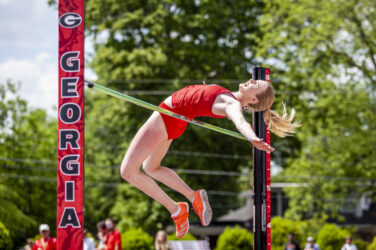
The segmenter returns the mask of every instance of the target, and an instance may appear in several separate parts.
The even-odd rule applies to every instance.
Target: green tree
[[[301,1],[274,0],[266,1],[264,12],[260,19],[263,37],[259,37],[258,56],[272,66],[272,72],[278,72],[278,76],[273,80],[277,91],[276,108],[282,99],[297,110],[297,119],[302,122],[294,140],[288,140],[275,155],[284,160],[279,162],[286,170],[283,177],[285,181],[301,183],[300,187],[287,190],[290,200],[290,208],[287,214],[290,218],[305,218],[317,214],[323,218],[327,215],[337,218],[340,207],[344,205],[355,206],[359,194],[372,189],[371,179],[376,177],[376,169],[372,166],[376,156],[373,152],[376,141],[376,105],[375,91],[376,81],[374,74],[376,67],[375,59],[376,19],[372,12],[376,6],[375,1],[367,0],[345,0],[331,1],[305,0]],[[349,204],[349,197],[354,203]]]
[[[236,1],[229,3],[225,1],[119,1],[107,0],[103,1],[91,0],[85,4],[86,12],[85,24],[89,35],[94,38],[96,52],[90,65],[98,75],[98,81],[111,88],[124,91],[138,91],[163,90],[169,92],[162,96],[141,94],[136,97],[158,105],[168,94],[188,84],[202,82],[197,80],[184,82],[180,79],[205,79],[214,83],[222,83],[231,90],[237,88],[238,81],[221,81],[217,79],[250,79],[249,66],[257,63],[253,56],[255,52],[255,37],[258,33],[256,13],[260,12],[263,3],[256,1]],[[92,168],[88,167],[86,173],[91,190],[87,197],[89,207],[87,212],[90,225],[94,225],[94,221],[99,219],[101,214],[112,214],[119,219],[120,224],[134,225],[140,222],[138,218],[128,218],[121,220],[121,206],[128,206],[117,194],[121,192],[118,185],[121,180],[118,169],[122,158],[132,138],[140,126],[144,123],[151,112],[101,94],[93,93],[89,90],[87,95],[85,107],[86,117],[86,145],[85,160]],[[251,155],[251,144],[188,125],[185,135],[173,143],[172,149],[187,152],[204,152],[222,154]],[[239,159],[231,160],[191,157],[173,154],[168,154],[162,164],[177,169],[187,169],[237,171],[250,167],[251,162]],[[203,188],[216,191],[241,192],[237,176],[220,176],[181,174],[182,178],[195,189]],[[215,196],[210,194],[211,203],[216,210],[215,217],[239,205],[240,201],[232,195],[226,196]],[[227,120],[215,121],[211,118],[211,123],[234,130],[234,126]],[[163,213],[158,227],[171,221],[163,208],[158,210]],[[183,200],[182,196],[173,192],[168,193],[176,200]],[[112,182],[102,186],[100,182]],[[143,211],[139,204],[137,210]],[[101,169],[97,166],[108,166]],[[129,207],[137,207],[136,203]]]
[[[12,247],[12,241],[10,237],[9,231],[8,230],[0,220],[0,249],[11,249]]]
[[[230,77],[249,77],[247,70],[247,65],[254,62],[251,56],[255,42],[253,35],[258,33],[256,15],[262,5],[257,1],[238,1],[230,3],[223,1],[168,1],[104,1],[90,0],[86,6],[86,22],[88,31],[95,36],[106,33],[105,40],[97,45],[93,66],[96,71],[103,80],[145,79],[181,78],[196,79],[207,78],[211,72],[216,71],[216,77],[223,79]]]
[[[56,212],[56,161],[50,161],[56,158],[56,121],[48,117],[45,111],[39,109],[29,110],[26,102],[19,97],[17,86],[9,82],[0,84],[0,165],[1,163],[0,174],[0,219],[9,231],[11,239],[14,243],[14,247],[18,247],[23,244],[26,238],[36,234],[38,230],[38,224],[42,223],[46,223],[50,224],[52,233],[55,234]]]
[[[134,188],[129,184],[122,184],[118,189],[118,191],[114,207],[110,210],[114,218],[118,220],[118,227],[121,231],[125,231],[132,228],[142,225],[142,227],[150,233],[154,232],[158,229],[162,228],[163,226],[162,222],[168,220],[169,216],[163,209],[162,213],[162,205],[150,199],[145,199],[144,194],[140,191]]]

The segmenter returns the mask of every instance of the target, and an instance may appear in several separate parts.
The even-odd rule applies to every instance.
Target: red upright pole
[[[62,250],[74,250],[83,249],[83,241],[84,191],[84,160],[83,156],[84,142],[84,21],[84,0],[59,0],[59,79],[58,86],[59,90],[58,103],[58,151],[57,182],[57,249]]]

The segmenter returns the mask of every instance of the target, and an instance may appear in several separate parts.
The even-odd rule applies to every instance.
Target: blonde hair
[[[257,95],[258,103],[254,104],[249,104],[248,107],[254,111],[264,111],[264,122],[268,125],[268,129],[280,137],[283,137],[291,135],[295,133],[295,128],[301,125],[297,123],[292,123],[295,116],[295,111],[293,108],[289,116],[286,111],[286,106],[283,102],[283,114],[279,115],[276,111],[270,109],[271,105],[273,104],[275,95],[273,89],[272,85],[268,82],[267,83],[267,89],[261,93]],[[267,81],[257,80],[256,83],[265,82]]]
[[[166,231],[162,230],[160,230],[156,233],[155,238],[155,250],[169,250],[171,249],[167,239],[167,235]],[[164,234],[164,240],[162,241],[159,240],[159,236],[160,234]]]

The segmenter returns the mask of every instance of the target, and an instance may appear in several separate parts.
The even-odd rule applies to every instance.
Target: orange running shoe
[[[178,205],[179,205],[181,210],[178,216],[174,217],[171,216],[174,221],[176,225],[176,236],[179,238],[181,238],[185,236],[189,229],[189,219],[188,221],[189,212],[188,214],[189,208],[188,203],[184,202],[179,202]]]
[[[206,190],[196,190],[194,194],[193,208],[195,212],[199,217],[203,226],[207,226],[210,224],[212,217],[212,210],[209,203],[207,194]]]

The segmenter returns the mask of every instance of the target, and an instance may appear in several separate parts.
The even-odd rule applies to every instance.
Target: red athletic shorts
[[[160,113],[161,116],[164,122],[168,136],[168,139],[175,139],[182,135],[186,128],[187,124],[188,123],[184,121],[167,115]],[[160,107],[170,111],[177,112],[175,111],[164,103],[163,101],[159,106]]]

